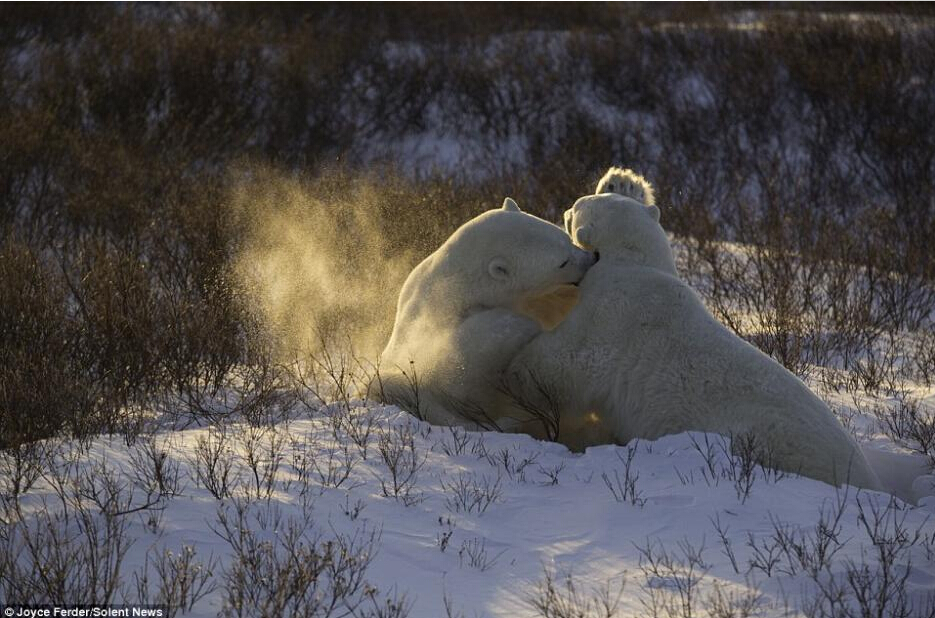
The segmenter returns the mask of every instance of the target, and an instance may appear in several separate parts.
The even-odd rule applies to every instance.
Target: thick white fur
[[[632,170],[612,166],[599,181],[595,193],[615,193],[629,197],[649,206],[655,205],[654,191],[651,184],[644,178]]]
[[[377,394],[435,423],[486,427],[497,425],[511,407],[501,390],[504,370],[516,352],[544,329],[527,308],[531,304],[578,283],[595,260],[594,255],[577,247],[559,227],[521,211],[513,200],[506,199],[503,208],[489,211],[462,225],[446,242],[411,272],[400,293],[393,333],[381,357],[381,383]]]
[[[599,250],[600,260],[581,282],[578,304],[554,331],[541,334],[526,345],[509,366],[511,388],[535,397],[543,383],[550,386],[550,404],[561,414],[560,440],[573,447],[610,442],[624,443],[635,438],[654,439],[666,434],[688,431],[703,431],[731,435],[752,433],[770,453],[769,465],[834,484],[848,483],[877,490],[880,484],[856,444],[823,402],[785,368],[729,331],[709,313],[696,293],[677,277],[668,239],[658,222],[659,210],[622,194],[604,193],[580,198],[566,215],[566,225],[578,245]]]

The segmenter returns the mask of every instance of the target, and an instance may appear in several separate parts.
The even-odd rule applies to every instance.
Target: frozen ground
[[[186,556],[203,567],[180,579],[199,582],[198,573],[211,573],[189,615],[214,617],[243,593],[245,609],[266,598],[268,615],[303,613],[302,596],[321,599],[328,576],[302,580],[302,570],[316,563],[309,542],[338,539],[347,554],[373,558],[363,574],[356,615],[391,616],[400,602],[412,617],[477,616],[502,617],[563,616],[561,602],[585,606],[602,589],[619,602],[617,616],[658,616],[931,615],[935,575],[935,500],[924,497],[916,507],[882,494],[836,489],[816,481],[743,468],[743,462],[725,454],[726,443],[716,435],[684,434],[626,447],[601,446],[580,454],[521,435],[474,433],[429,426],[393,407],[363,406],[358,402],[311,411],[306,407],[289,420],[261,429],[238,423],[223,432],[205,427],[161,432],[128,448],[121,438],[98,438],[85,453],[74,444],[61,447],[59,473],[47,472],[21,500],[24,525],[9,526],[2,547],[26,569],[37,551],[47,565],[64,561],[49,553],[50,530],[67,531],[77,551],[67,562],[77,565],[95,542],[105,546],[106,524],[88,537],[79,517],[56,519],[62,503],[79,504],[102,522],[99,510],[128,511],[152,501],[153,507],[113,518],[125,524],[127,549],[114,599],[159,598],[161,585],[178,598],[179,577],[164,576]],[[871,419],[859,419],[874,450],[898,448],[872,433]],[[872,614],[842,613],[862,595]],[[158,459],[164,486],[161,498],[152,477]],[[342,603],[330,614],[320,607],[306,615],[345,615]],[[543,593],[546,571],[554,575],[553,595]],[[294,604],[275,605],[288,587]],[[98,560],[106,564],[118,553],[101,551]],[[534,601],[551,605],[551,613],[535,610]],[[71,569],[77,583],[90,569]],[[571,599],[566,575],[570,574],[577,600]],[[113,485],[123,502],[108,501]]]

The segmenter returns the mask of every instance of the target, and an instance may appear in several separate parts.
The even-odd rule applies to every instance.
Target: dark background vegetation
[[[425,256],[464,220],[512,195],[528,210],[554,220],[613,163],[632,167],[655,183],[665,227],[680,240],[683,272],[722,320],[801,375],[817,365],[843,370],[826,385],[906,396],[906,382],[935,380],[933,321],[935,262],[935,17],[922,5],[516,5],[492,4],[283,5],[125,4],[3,5],[0,18],[0,447],[61,431],[124,431],[150,409],[205,411],[204,401],[237,384],[247,408],[280,383],[266,332],[231,269],[245,223],[229,209],[231,186],[253,182],[258,168],[296,179],[313,195],[340,196],[363,184],[376,189],[373,218],[399,249]],[[473,165],[433,168],[394,154],[385,146],[428,131],[471,143]],[[744,252],[725,251],[725,241],[749,245]]]

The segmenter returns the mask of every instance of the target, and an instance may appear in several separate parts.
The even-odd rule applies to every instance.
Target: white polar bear
[[[412,271],[401,289],[393,332],[381,356],[380,394],[385,401],[396,404],[433,423],[502,428],[499,423],[510,408],[508,398],[500,390],[504,371],[517,351],[557,318],[552,313],[566,314],[575,297],[566,288],[577,284],[595,261],[594,254],[576,247],[560,227],[521,211],[513,200],[507,197],[501,209],[488,211],[462,225],[447,241]]]
[[[578,245],[599,252],[600,260],[580,283],[578,304],[554,331],[540,334],[515,357],[508,371],[511,388],[531,400],[548,396],[547,406],[560,416],[560,440],[573,447],[641,438],[650,439],[686,431],[716,432],[725,435],[753,434],[769,454],[768,465],[834,484],[848,483],[877,490],[879,483],[852,437],[844,430],[827,406],[788,370],[728,330],[711,315],[695,292],[678,278],[669,242],[659,222],[659,208],[613,192],[581,197],[566,214],[566,227]],[[638,188],[633,194],[652,197],[646,182],[634,175],[611,174],[616,189],[634,181]],[[611,187],[606,176],[598,187]]]

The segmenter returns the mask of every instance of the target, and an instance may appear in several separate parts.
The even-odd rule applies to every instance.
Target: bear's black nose
[[[600,257],[600,255],[598,251],[595,251],[594,254],[594,262],[596,263],[599,261]]]

